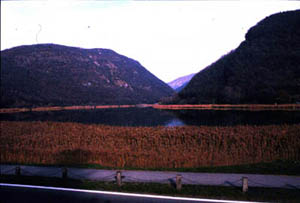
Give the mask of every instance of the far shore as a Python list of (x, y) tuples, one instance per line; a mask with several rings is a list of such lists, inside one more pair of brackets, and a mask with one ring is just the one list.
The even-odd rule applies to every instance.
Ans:
[(73, 110), (83, 110), (104, 109), (127, 108), (144, 108), (149, 107), (157, 109), (181, 110), (191, 109), (192, 110), (235, 110), (258, 111), (274, 110), (293, 111), (300, 111), (300, 104), (186, 104), (174, 105), (152, 104), (136, 104), (134, 105), (93, 105), (71, 106), (53, 106), (35, 107), (29, 108), (31, 107), (9, 108), (0, 108), (0, 113), (12, 113), (27, 112), (46, 111), (50, 111)]

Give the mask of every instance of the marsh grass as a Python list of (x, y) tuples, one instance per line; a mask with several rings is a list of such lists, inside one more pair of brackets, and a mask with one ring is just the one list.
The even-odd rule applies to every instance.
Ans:
[(231, 127), (192, 126), (176, 127), (122, 127), (99, 125), (91, 125), (75, 123), (45, 122), (15, 122), (1, 121), (1, 127), (0, 154), (2, 163), (65, 165), (79, 165), (94, 164), (112, 168), (150, 168), (154, 169), (165, 168), (173, 169), (241, 165), (279, 160), (300, 161), (300, 125), (237, 126)]

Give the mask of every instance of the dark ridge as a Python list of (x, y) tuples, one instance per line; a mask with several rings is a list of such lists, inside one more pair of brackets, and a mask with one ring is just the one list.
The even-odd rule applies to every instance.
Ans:
[(170, 87), (144, 68), (140, 63), (134, 60), (108, 49), (85, 49), (52, 44), (39, 44), (31, 45), (21, 46), (1, 51), (1, 107), (47, 106), (84, 105), (119, 104), (127, 104), (154, 103), (165, 97), (172, 95), (173, 91)]
[(268, 104), (281, 103), (300, 103), (300, 10), (295, 10), (272, 15), (266, 18), (250, 29), (245, 36), (246, 40), (241, 43), (239, 47), (223, 57), (194, 76), (190, 82), (170, 103), (188, 104), (223, 103), (235, 104), (240, 103), (264, 103)]

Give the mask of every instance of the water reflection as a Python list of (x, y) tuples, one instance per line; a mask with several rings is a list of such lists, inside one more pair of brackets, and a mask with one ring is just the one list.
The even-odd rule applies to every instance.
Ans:
[(283, 124), (295, 124), (300, 123), (300, 111), (237, 111), (207, 110), (179, 110), (177, 111), (172, 111), (178, 119), (184, 120), (185, 125), (198, 125), (221, 126), (246, 125), (260, 125)]
[(151, 108), (117, 108), (115, 109), (103, 109), (81, 110), (66, 110), (62, 111), (36, 112), (26, 112), (11, 114), (5, 114), (1, 115), (1, 120), (16, 121), (47, 121), (70, 122), (74, 122), (90, 124), (101, 124), (117, 126), (162, 126), (166, 124), (171, 122), (176, 117), (173, 113), (159, 110)]
[(150, 108), (121, 108), (119, 109), (104, 109), (82, 110), (59, 111), (41, 112), (27, 112), (11, 114), (1, 114), (0, 120), (17, 121), (48, 121), (69, 122), (73, 122), (93, 124), (101, 124), (117, 126), (169, 126), (198, 125), (221, 126), (246, 125), (257, 125), (280, 124), (293, 124), (300, 123), (300, 111), (225, 111), (203, 110), (162, 110)]
[(187, 125), (183, 122), (183, 121), (177, 118), (175, 118), (169, 121), (165, 124), (164, 125), (164, 126), (168, 127), (181, 126)]

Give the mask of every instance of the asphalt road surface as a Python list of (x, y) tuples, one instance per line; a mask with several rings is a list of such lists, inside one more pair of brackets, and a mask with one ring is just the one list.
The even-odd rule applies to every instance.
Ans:
[(20, 203), (18, 202), (27, 203), (60, 203), (58, 202), (83, 203), (87, 202), (90, 203), (116, 203), (114, 202), (123, 203), (177, 203), (181, 202), (185, 203), (192, 202), (216, 202), (233, 203), (238, 201), (213, 200), (205, 199), (186, 198), (146, 195), (111, 192), (99, 191), (77, 190), (70, 189), (64, 188), (42, 187), (39, 188), (21, 185), (15, 185), (17, 186), (2, 184), (0, 186), (0, 198), (1, 203)]

